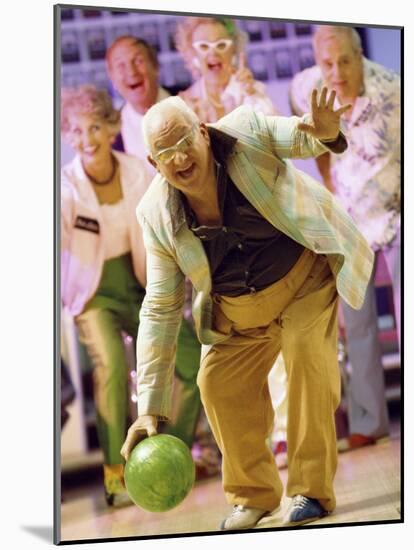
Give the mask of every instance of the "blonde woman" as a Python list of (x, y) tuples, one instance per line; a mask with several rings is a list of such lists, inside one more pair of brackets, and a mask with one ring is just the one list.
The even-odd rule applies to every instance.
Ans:
[(251, 72), (246, 66), (245, 47), (247, 40), (246, 34), (239, 29), (233, 20), (226, 18), (214, 18), (188, 17), (178, 24), (175, 39), (177, 49), (181, 54), (194, 79), (194, 83), (186, 90), (179, 94), (204, 122), (214, 122), (240, 105), (249, 105), (265, 114), (276, 114), (276, 110), (266, 93), (266, 89), (264, 84), (255, 80)]
[(116, 496), (124, 492), (123, 477), (124, 466), (120, 450), (126, 431), (128, 408), (128, 366), (124, 349), (122, 331), (136, 339), (139, 312), (146, 282), (145, 267), (145, 251), (140, 230), (135, 213), (135, 208), (149, 185), (150, 178), (141, 160), (113, 151), (111, 146), (120, 128), (120, 114), (114, 108), (107, 92), (89, 85), (73, 89), (63, 89), (61, 103), (61, 129), (63, 137), (76, 151), (75, 159), (63, 167), (61, 180), (62, 214), (61, 255), (61, 294), (63, 306), (74, 316), (80, 339), (85, 345), (93, 364), (93, 377), (98, 437), (104, 456), (104, 483), (107, 502), (113, 504)]

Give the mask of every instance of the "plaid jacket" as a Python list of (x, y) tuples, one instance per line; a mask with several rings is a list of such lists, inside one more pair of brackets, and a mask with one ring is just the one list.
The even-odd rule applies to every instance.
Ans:
[[(245, 107), (240, 107), (210, 126), (237, 140), (227, 160), (227, 170), (234, 183), (260, 213), (277, 228), (316, 253), (326, 254), (337, 284), (338, 292), (346, 302), (356, 309), (361, 307), (373, 264), (373, 253), (362, 235), (331, 193), (312, 178), (294, 167), (289, 158), (305, 158), (317, 156), (328, 150), (323, 144), (295, 128), (299, 120), (308, 120), (309, 115), (300, 118), (294, 117), (265, 116)], [(157, 175), (137, 208), (137, 216), (142, 227), (147, 255), (147, 280), (146, 295), (141, 308), (137, 346), (138, 400), (139, 414), (151, 414), (168, 418), (171, 408), (171, 395), (177, 335), (182, 316), (184, 297), (184, 277), (188, 277), (193, 285), (193, 313), (197, 334), (202, 344), (212, 345), (228, 337), (212, 330), (211, 278), (207, 258), (200, 240), (188, 229), (179, 193), (161, 175)]]

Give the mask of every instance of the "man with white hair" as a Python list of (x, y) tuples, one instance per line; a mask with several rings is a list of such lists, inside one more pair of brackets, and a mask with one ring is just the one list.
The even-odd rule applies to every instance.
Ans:
[[(347, 151), (342, 156), (334, 156), (328, 153), (320, 156), (316, 161), (326, 187), (333, 192), (350, 215), (376, 254), (383, 253), (392, 282), (397, 335), (400, 341), (400, 78), (395, 73), (363, 57), (359, 35), (353, 27), (319, 26), (314, 34), (313, 43), (317, 65), (300, 72), (292, 81), (290, 98), (293, 112), (299, 116), (309, 109), (312, 88), (320, 89), (325, 85), (337, 92), (337, 106), (349, 103), (353, 106), (344, 116), (342, 124), (349, 143)], [(389, 426), (380, 343), (378, 337), (375, 285), (375, 271), (373, 273), (362, 309), (357, 311), (343, 304), (346, 332), (348, 358), (352, 367), (348, 388), (348, 409), (350, 436), (338, 441), (338, 450), (345, 451), (372, 444), (389, 433)]]
[(340, 380), (337, 359), (337, 292), (353, 307), (360, 307), (372, 269), (373, 253), (353, 223), (328, 190), (294, 167), (289, 158), (315, 156), (328, 150), (342, 152), (347, 144), (339, 129), (339, 119), (349, 106), (333, 109), (335, 94), (323, 89), (319, 99), (313, 94), (311, 116), (293, 117), (267, 116), (242, 106), (215, 123), (205, 126), (180, 98), (167, 98), (149, 110), (142, 121), (150, 161), (159, 172), (137, 209), (147, 252), (147, 285), (137, 343), (138, 400), (140, 416), (130, 428), (121, 452), (126, 459), (139, 438), (156, 434), (159, 422), (169, 417), (175, 346), (184, 298), (184, 280), (187, 275), (194, 286), (193, 315), (198, 337), (203, 345), (201, 365), (197, 380), (206, 414), (223, 457), (222, 470), (225, 496), (235, 509), (220, 527), (225, 530), (253, 528), (263, 516), (278, 508), (284, 491), (271, 450), (266, 441), (272, 429), (274, 416), (267, 379), (271, 367), (282, 349), (288, 376), (288, 472), (287, 495), (293, 498), (284, 523), (298, 525), (321, 518), (336, 508), (333, 482), (337, 464), (334, 413), (340, 398)]

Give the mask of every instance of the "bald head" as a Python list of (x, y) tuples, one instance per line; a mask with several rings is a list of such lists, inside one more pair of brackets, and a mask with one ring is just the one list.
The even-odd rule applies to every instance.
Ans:
[(191, 126), (198, 125), (200, 121), (197, 116), (179, 96), (169, 97), (155, 104), (147, 111), (142, 120), (142, 127), (144, 142), (148, 150), (151, 151), (151, 137), (155, 134), (161, 132), (169, 131), (170, 127), (175, 120), (182, 120), (186, 122)]
[(214, 159), (210, 144), (210, 138), (207, 128), (180, 97), (170, 97), (154, 105), (143, 117), (142, 125), (145, 144), (149, 152), (148, 160), (168, 182), (169, 184), (183, 192), (189, 200), (198, 197), (204, 200), (206, 189), (215, 185), (215, 176)]
[(353, 103), (361, 92), (363, 88), (363, 67), (361, 43), (360, 38), (356, 30), (351, 27), (339, 26), (319, 26), (316, 31), (313, 38), (313, 43), (315, 59), (321, 69), (323, 77), (328, 88), (335, 90), (340, 103)]
[(313, 36), (313, 45), (315, 53), (316, 54), (322, 43), (328, 40), (336, 39), (337, 40), (341, 40), (347, 42), (356, 53), (361, 52), (362, 50), (360, 37), (358, 33), (353, 27), (321, 25), (322, 26), (318, 26)]

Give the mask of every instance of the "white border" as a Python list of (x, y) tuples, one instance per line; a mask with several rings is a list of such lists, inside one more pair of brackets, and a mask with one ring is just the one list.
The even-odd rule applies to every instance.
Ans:
[[(6, 549), (43, 547), (51, 544), (53, 494), (52, 487), (52, 414), (53, 278), (52, 274), (53, 148), (53, 2), (49, 0), (9, 0), (2, 8), (1, 53), (2, 129), (1, 216), (1, 295), (3, 329), (1, 366), (7, 377), (1, 391), (2, 449), (1, 488), (2, 515), (1, 544)], [(379, 2), (316, 0), (295, 3), (258, 0), (243, 3), (238, 0), (211, 0), (198, 9), (193, 0), (144, 0), (140, 2), (122, 0), (73, 2), (99, 6), (188, 11), (195, 10), (241, 15), (396, 25), (405, 25), (405, 56), (411, 63), (412, 41), (412, 23), (406, 1)], [(367, 545), (374, 549), (395, 547), (399, 543), (404, 547), (412, 528), (408, 519), (408, 524), (281, 532), (182, 539), (168, 539), (73, 546), (86, 549), (139, 547), (147, 550), (165, 548), (173, 550), (194, 545), (201, 549), (213, 546), (232, 548), (254, 543), (264, 548), (326, 548), (338, 550)], [(407, 427), (405, 484), (407, 488), (406, 519), (411, 517), (414, 482), (410, 467), (413, 459), (411, 430), (412, 408), (410, 402), (412, 383), (411, 347), (407, 341), (405, 365), (406, 423)], [(406, 136), (406, 166), (405, 205), (413, 205), (412, 140)], [(408, 252), (412, 228), (412, 208), (407, 207), (406, 226), (406, 248)], [(406, 79), (405, 97), (413, 98), (410, 65), (404, 74)], [(406, 120), (414, 120), (412, 99), (406, 105)], [(406, 253), (406, 282), (411, 279), (410, 253)], [(408, 341), (412, 324), (411, 313), (407, 311), (406, 335)], [(406, 303), (414, 303), (411, 288), (406, 284)]]

